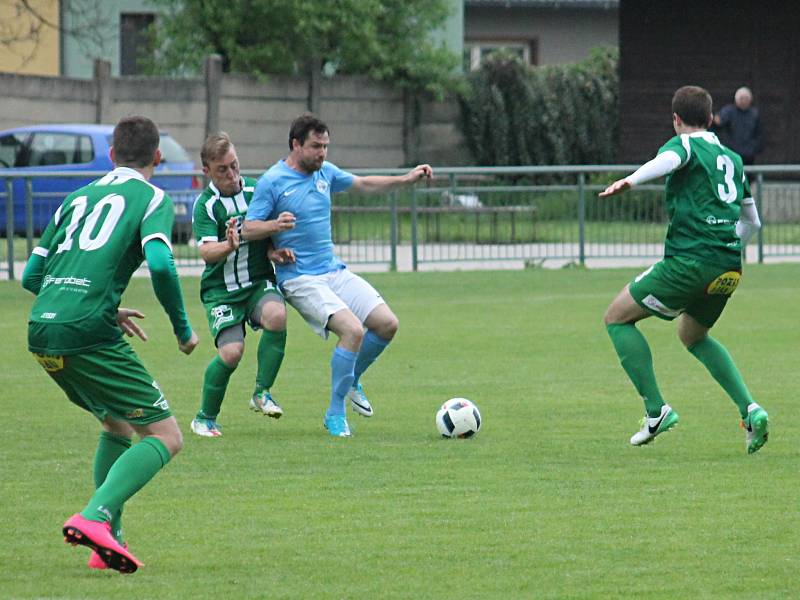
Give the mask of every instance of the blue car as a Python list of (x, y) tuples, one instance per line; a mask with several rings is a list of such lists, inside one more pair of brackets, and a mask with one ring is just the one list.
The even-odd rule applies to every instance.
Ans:
[[(113, 168), (109, 155), (113, 131), (113, 125), (81, 124), (52, 124), (21, 127), (0, 132), (0, 232), (6, 232), (7, 217), (5, 192), (7, 179), (3, 175), (4, 169), (31, 173), (32, 221), (34, 235), (40, 235), (59, 205), (70, 192), (94, 180), (98, 176), (70, 177), (35, 177), (46, 172), (72, 173), (93, 172), (107, 172)], [(201, 188), (200, 178), (186, 173), (195, 170), (195, 165), (186, 151), (169, 134), (162, 132), (160, 147), (162, 159), (151, 182), (167, 191), (174, 202), (176, 216), (174, 237), (178, 238), (189, 237), (191, 230), (192, 205)], [(12, 182), (14, 205), (14, 231), (18, 234), (26, 233), (26, 177), (13, 177)], [(169, 176), (172, 171), (183, 174)]]

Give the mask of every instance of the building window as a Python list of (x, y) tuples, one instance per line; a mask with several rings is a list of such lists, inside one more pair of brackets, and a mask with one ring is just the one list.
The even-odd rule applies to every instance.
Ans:
[(156, 16), (152, 13), (122, 13), (120, 19), (120, 75), (141, 75), (142, 71), (141, 59), (150, 56), (152, 53), (147, 32), (148, 27), (154, 22)]
[(525, 64), (534, 65), (538, 63), (536, 40), (512, 40), (472, 40), (465, 41), (464, 48), (464, 66), (465, 70), (474, 70), (478, 69), (488, 56), (498, 51), (510, 52), (518, 56)]

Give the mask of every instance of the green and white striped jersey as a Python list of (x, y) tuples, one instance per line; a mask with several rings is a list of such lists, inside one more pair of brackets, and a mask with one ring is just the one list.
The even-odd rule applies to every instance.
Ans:
[(750, 186), (744, 174), (742, 160), (740, 156), (720, 143), (716, 135), (711, 132), (704, 131), (675, 136), (660, 148), (659, 154), (670, 151), (678, 155), (681, 164), (667, 177), (665, 195), (669, 224), (665, 245), (665, 256), (688, 256), (704, 262), (731, 268), (740, 268), (742, 245), (735, 228), (740, 215), (742, 199), (751, 198)]
[[(275, 281), (273, 267), (267, 257), (268, 239), (250, 241), (242, 241), (238, 249), (219, 262), (206, 265), (201, 278), (201, 299), (204, 303), (225, 300), (229, 302), (236, 302), (248, 296), (253, 290), (253, 284), (267, 280)], [(225, 240), (227, 222), (232, 218), (237, 218), (240, 226), (246, 214), (256, 183), (255, 179), (242, 177), (242, 191), (232, 197), (222, 196), (217, 188), (211, 182), (196, 200), (193, 211), (193, 230), (198, 245)]]
[(57, 210), (33, 252), (45, 259), (41, 287), (31, 310), (29, 321), (29, 350), (43, 354), (71, 354), (89, 351), (118, 340), (122, 334), (116, 320), (120, 298), (134, 272), (144, 260), (143, 246), (151, 239), (161, 239), (169, 248), (174, 217), (173, 203), (163, 190), (152, 185), (136, 170), (119, 166), (103, 177), (69, 195)]

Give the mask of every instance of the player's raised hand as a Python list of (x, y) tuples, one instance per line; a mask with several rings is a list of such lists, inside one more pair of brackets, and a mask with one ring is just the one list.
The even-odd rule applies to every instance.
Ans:
[(193, 330), (190, 337), (186, 342), (182, 342), (178, 339), (179, 350), (183, 353), (187, 355), (191, 354), (192, 352), (199, 343), (199, 339), (196, 333)]
[(626, 191), (632, 187), (632, 185), (627, 178), (624, 178), (616, 181), (607, 187), (604, 191), (599, 193), (599, 197), (608, 197), (613, 195), (620, 194)]
[(145, 318), (145, 315), (136, 309), (118, 308), (116, 320), (123, 332), (129, 337), (137, 336), (144, 341), (149, 340), (145, 332), (140, 325), (133, 321), (132, 321), (131, 317), (135, 317), (141, 319)]
[(228, 243), (233, 250), (237, 250), (240, 246), (239, 219), (235, 217), (233, 217), (227, 221), (226, 233), (225, 236)]
[(277, 227), (278, 227), (277, 231), (285, 231), (294, 228), (296, 220), (295, 216), (292, 212), (284, 211), (279, 214), (276, 220)]
[(423, 164), (417, 166), (409, 172), (406, 176), (409, 183), (415, 183), (420, 180), (424, 178), (429, 180), (433, 178), (433, 174), (432, 167), (427, 164)]
[(296, 261), (296, 257), (294, 251), (288, 248), (271, 249), (268, 252), (268, 258), (274, 263), (283, 265), (284, 264), (292, 263)]

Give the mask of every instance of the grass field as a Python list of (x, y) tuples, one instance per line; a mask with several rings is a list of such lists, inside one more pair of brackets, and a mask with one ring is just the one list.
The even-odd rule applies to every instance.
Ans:
[[(0, 284), (1, 331), (6, 359), (3, 370), (0, 517), (4, 531), (0, 552), (0, 598), (178, 599), (183, 598), (788, 598), (797, 593), (798, 553), (798, 389), (796, 309), (800, 265), (751, 266), (715, 332), (735, 357), (755, 396), (770, 413), (773, 436), (759, 454), (747, 456), (735, 406), (676, 338), (674, 325), (651, 319), (642, 325), (652, 347), (664, 395), (682, 416), (679, 427), (645, 448), (630, 448), (628, 442), (643, 409), (615, 356), (600, 320), (607, 303), (635, 272), (630, 270), (418, 273), (369, 275), (401, 318), (400, 336), (363, 380), (377, 414), (370, 420), (352, 416), (353, 439), (332, 439), (320, 426), (327, 398), (331, 342), (322, 343), (291, 310), (287, 356), (274, 392), (287, 414), (276, 422), (246, 410), (254, 372), (254, 338), (223, 405), (224, 438), (213, 440), (194, 437), (187, 426), (197, 408), (203, 369), (214, 352), (201, 314), (196, 279), (183, 279), (191, 319), (204, 340), (191, 357), (180, 355), (147, 280), (134, 279), (123, 304), (144, 309), (150, 341), (132, 343), (163, 388), (186, 435), (184, 451), (125, 507), (126, 538), (146, 566), (132, 577), (86, 569), (87, 551), (62, 544), (60, 523), (85, 504), (91, 491), (91, 463), (99, 426), (71, 405), (25, 350), (25, 321), (32, 298), (14, 282)], [(479, 405), (485, 422), (473, 440), (442, 440), (436, 433), (433, 417), (440, 403), (451, 396), (468, 396)]]

